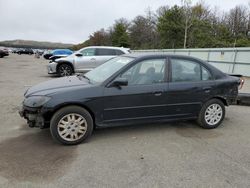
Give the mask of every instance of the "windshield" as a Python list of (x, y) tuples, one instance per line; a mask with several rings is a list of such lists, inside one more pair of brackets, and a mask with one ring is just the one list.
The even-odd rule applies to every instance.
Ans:
[(89, 79), (91, 83), (101, 83), (107, 79), (111, 76), (116, 72), (133, 60), (135, 58), (127, 57), (121, 57), (121, 56), (109, 60), (103, 64), (99, 66), (91, 71), (85, 74), (85, 76)]

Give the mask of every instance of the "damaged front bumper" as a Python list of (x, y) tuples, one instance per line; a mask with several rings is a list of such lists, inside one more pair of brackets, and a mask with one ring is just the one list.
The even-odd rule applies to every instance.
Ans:
[(27, 107), (23, 105), (19, 109), (19, 115), (25, 119), (26, 119), (29, 126), (30, 127), (37, 127), (43, 129), (41, 128), (45, 128), (47, 123), (44, 118), (41, 109), (37, 108), (33, 108)]

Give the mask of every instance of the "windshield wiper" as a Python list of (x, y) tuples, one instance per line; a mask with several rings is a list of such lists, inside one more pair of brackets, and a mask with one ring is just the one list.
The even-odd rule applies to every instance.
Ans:
[(86, 76), (83, 74), (82, 77), (86, 79), (90, 82), (90, 79)]

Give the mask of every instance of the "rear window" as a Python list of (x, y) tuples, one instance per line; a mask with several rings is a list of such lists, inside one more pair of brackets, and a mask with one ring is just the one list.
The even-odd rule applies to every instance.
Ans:
[(115, 50), (116, 54), (116, 55), (120, 55), (125, 54), (123, 51), (119, 50)]

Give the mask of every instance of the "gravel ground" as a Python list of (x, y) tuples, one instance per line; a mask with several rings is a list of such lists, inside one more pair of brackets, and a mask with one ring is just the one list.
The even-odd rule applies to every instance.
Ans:
[(46, 60), (36, 59), (32, 56), (26, 55), (11, 55), (0, 60), (0, 187), (72, 187), (112, 187), (116, 188), (131, 187), (164, 187), (239, 187), (250, 187), (250, 107), (242, 106), (230, 106), (227, 110), (225, 121), (221, 126), (213, 130), (205, 130), (200, 128), (193, 122), (181, 122), (162, 124), (139, 125), (96, 130), (88, 142), (80, 145), (67, 147), (56, 144), (52, 139), (48, 130), (32, 129), (27, 127), (26, 123), (17, 113), (18, 106), (21, 102), (26, 88), (45, 80), (56, 79), (47, 75), (46, 68)]

